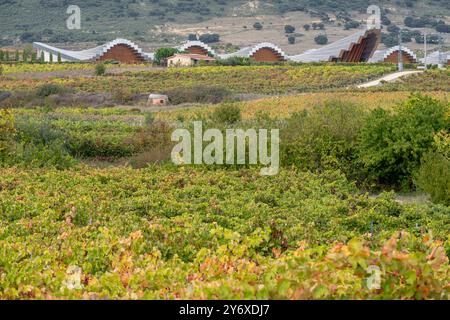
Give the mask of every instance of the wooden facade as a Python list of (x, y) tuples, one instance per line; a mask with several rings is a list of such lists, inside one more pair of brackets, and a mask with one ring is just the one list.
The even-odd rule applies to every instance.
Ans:
[(97, 59), (98, 63), (99, 62), (110, 60), (119, 61), (117, 62), (128, 64), (134, 64), (141, 63), (145, 61), (143, 57), (139, 55), (137, 51), (131, 47), (124, 44), (118, 44), (109, 49), (109, 50)]
[(190, 54), (207, 55), (209, 54), (208, 50), (200, 46), (191, 46), (187, 48), (186, 51), (190, 53)]
[(275, 50), (271, 48), (262, 48), (258, 50), (250, 57), (253, 59), (259, 62), (276, 62), (285, 61), (284, 57), (278, 52)]
[[(408, 64), (413, 64), (417, 63), (417, 62), (413, 56), (404, 51), (402, 51), (402, 57), (403, 63)], [(399, 51), (397, 50), (384, 59), (384, 62), (389, 63), (394, 63), (394, 64), (398, 63), (399, 55)]]
[(332, 61), (339, 62), (348, 62), (352, 63), (361, 62), (367, 62), (371, 57), (373, 53), (378, 46), (380, 42), (381, 36), (381, 30), (375, 29), (371, 30), (368, 30), (357, 42), (352, 44), (348, 50), (342, 50), (339, 56), (332, 59)]

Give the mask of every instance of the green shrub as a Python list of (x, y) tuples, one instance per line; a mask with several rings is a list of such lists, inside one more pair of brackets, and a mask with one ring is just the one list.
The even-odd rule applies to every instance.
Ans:
[(192, 87), (182, 87), (169, 90), (165, 91), (164, 94), (168, 95), (171, 103), (175, 105), (185, 103), (210, 103), (215, 104), (219, 103), (223, 101), (231, 96), (231, 92), (227, 89), (223, 87), (219, 86), (196, 86)]
[(241, 121), (242, 117), (241, 116), (241, 112), (240, 108), (234, 105), (230, 104), (225, 104), (215, 108), (215, 109), (212, 115), (212, 120), (222, 124), (234, 124), (240, 121)]
[[(151, 122), (146, 122), (146, 126), (136, 133), (129, 139), (124, 142), (134, 146), (139, 153), (135, 155), (130, 159), (130, 163), (133, 168), (143, 168), (153, 163), (163, 162), (164, 161), (170, 159), (171, 152), (173, 148), (173, 143), (171, 139), (172, 128), (165, 122), (151, 120)], [(150, 112), (145, 115), (152, 115)], [(153, 117), (149, 117), (148, 119), (153, 119)]]
[(295, 114), (287, 121), (286, 127), (282, 130), (281, 143), (281, 147), (282, 163), (288, 166), (293, 165), (304, 170), (320, 171), (328, 169), (341, 169), (350, 176), (356, 175), (354, 165), (356, 158), (355, 151), (355, 147), (357, 135), (363, 124), (366, 114), (361, 107), (343, 102), (339, 101), (329, 101), (323, 105), (317, 106), (311, 110)]
[(179, 52), (177, 49), (173, 48), (160, 48), (156, 50), (154, 58), (154, 62), (158, 65), (162, 65), (164, 64), (166, 59), (174, 55)]
[(439, 153), (435, 152), (430, 152), (423, 157), (422, 163), (420, 168), (415, 176), (415, 182), (418, 187), (429, 194), (431, 196), (431, 200), (435, 203), (440, 203), (446, 205), (450, 205), (450, 160)]
[(127, 88), (117, 88), (114, 92), (114, 99), (117, 103), (126, 104), (132, 101), (133, 101), (134, 97), (132, 96), (134, 96), (131, 90)]
[(145, 119), (144, 120), (144, 124), (147, 126), (149, 126), (153, 124), (155, 119), (154, 114), (151, 112), (146, 112), (144, 115)]
[(254, 28), (254, 29), (258, 30), (262, 30), (263, 28), (263, 27), (262, 23), (258, 22), (255, 22), (253, 26)]
[(326, 45), (328, 42), (328, 37), (325, 35), (318, 35), (318, 36), (314, 38), (315, 43), (321, 45)]
[(223, 59), (216, 61), (217, 66), (218, 65), (229, 66), (249, 66), (256, 63), (254, 60), (247, 57), (229, 57), (231, 58)]
[(21, 150), (16, 157), (15, 162), (27, 166), (25, 167), (42, 168), (53, 167), (60, 170), (66, 169), (74, 166), (77, 162), (68, 152), (63, 141), (59, 140), (55, 140), (47, 144), (35, 144), (29, 143), (23, 145)]
[(16, 124), (16, 128), (18, 132), (19, 138), (21, 142), (35, 144), (48, 144), (54, 141), (59, 140), (66, 140), (67, 138), (61, 130), (54, 127), (49, 120), (33, 120), (27, 117), (22, 118), (18, 118)]
[(97, 76), (101, 76), (105, 75), (106, 71), (106, 67), (104, 63), (98, 63), (95, 67), (95, 75)]
[(68, 91), (65, 87), (59, 85), (53, 84), (44, 84), (37, 88), (36, 93), (36, 95), (42, 98), (43, 98), (47, 97), (51, 95), (64, 93)]
[(422, 164), (415, 177), (415, 182), (418, 187), (431, 195), (431, 200), (436, 203), (441, 203), (445, 205), (450, 205), (450, 134), (443, 131), (435, 136), (434, 144), (436, 151), (426, 154), (422, 160)]
[(418, 168), (423, 155), (429, 151), (432, 146), (434, 135), (446, 126), (445, 114), (448, 109), (448, 104), (438, 101), (426, 96), (418, 95), (413, 95), (410, 99), (398, 106), (396, 114), (380, 109), (374, 110), (367, 119), (358, 138), (358, 151), (360, 164), (369, 182), (386, 185), (408, 188), (412, 187), (412, 175)]
[(295, 32), (296, 28), (294, 26), (290, 25), (285, 25), (284, 30), (285, 28), (285, 33), (286, 33), (290, 34)]

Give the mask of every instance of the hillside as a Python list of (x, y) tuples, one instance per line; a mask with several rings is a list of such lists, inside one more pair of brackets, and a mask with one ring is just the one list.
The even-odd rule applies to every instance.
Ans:
[[(144, 44), (149, 42), (156, 46), (177, 43), (187, 38), (188, 34), (219, 33), (222, 45), (229, 43), (240, 45), (254, 41), (268, 40), (287, 46), (286, 50), (296, 51), (313, 46), (316, 34), (326, 33), (329, 37), (330, 41), (352, 32), (352, 30), (345, 30), (350, 24), (363, 22), (366, 17), (366, 8), (371, 4), (379, 4), (383, 10), (383, 15), (387, 20), (402, 24), (406, 16), (430, 17), (434, 21), (444, 21), (448, 23), (449, 2), (445, 0), (427, 1), (406, 0), (390, 1), (357, 0), (331, 1), (288, 0), (268, 1), (218, 0), (160, 0), (123, 0), (109, 1), (81, 0), (76, 2), (81, 10), (81, 30), (68, 30), (66, 26), (67, 8), (71, 3), (66, 0), (0, 0), (0, 46), (21, 46), (25, 43), (36, 41), (44, 41), (54, 43), (99, 43), (119, 37), (125, 37)], [(283, 27), (287, 24), (292, 24), (297, 30), (288, 36), (296, 37), (296, 43), (290, 47)], [(303, 25), (316, 22), (324, 24), (324, 28), (305, 32)], [(252, 27), (255, 22), (262, 22), (263, 29), (258, 32)]]

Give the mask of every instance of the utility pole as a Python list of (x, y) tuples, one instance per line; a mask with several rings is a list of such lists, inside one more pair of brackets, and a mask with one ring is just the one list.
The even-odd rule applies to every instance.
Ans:
[(439, 68), (443, 68), (444, 67), (443, 58), (443, 45), (444, 39), (442, 35), (443, 34), (439, 34), (439, 55), (438, 66)]
[(398, 60), (398, 70), (399, 72), (403, 72), (404, 70), (403, 60), (402, 45), (402, 29), (400, 29), (399, 31), (398, 38), (399, 36), (398, 42), (399, 40)]
[(425, 57), (424, 58), (425, 70), (427, 70), (428, 63), (427, 62), (427, 33), (425, 33), (424, 36), (424, 53)]

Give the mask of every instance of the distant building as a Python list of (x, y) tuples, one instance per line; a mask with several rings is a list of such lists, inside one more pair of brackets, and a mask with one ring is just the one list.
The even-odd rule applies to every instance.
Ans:
[(198, 65), (200, 62), (209, 63), (216, 61), (216, 59), (212, 57), (204, 55), (196, 54), (177, 54), (173, 56), (168, 58), (167, 59), (167, 66), (170, 67), (189, 67)]
[(421, 59), (421, 63), (429, 65), (436, 65), (436, 66), (440, 65), (444, 66), (446, 65), (450, 65), (450, 51), (446, 52), (443, 52), (439, 53), (439, 51), (435, 51), (427, 56), (427, 59), (425, 63), (425, 58)]
[(202, 55), (216, 56), (216, 54), (214, 50), (206, 44), (200, 41), (189, 41), (176, 48), (177, 49), (181, 52), (186, 52), (186, 53)]
[(277, 46), (271, 43), (264, 42), (266, 43), (261, 43), (254, 46), (244, 48), (234, 53), (229, 54), (219, 55), (220, 59), (226, 59), (234, 57), (238, 57), (249, 58), (259, 62), (280, 62), (289, 60), (289, 57)]
[(376, 50), (381, 40), (381, 30), (377, 29), (372, 29), (368, 30), (362, 30), (354, 34), (339, 40), (335, 42), (317, 49), (311, 49), (299, 55), (291, 56), (290, 59), (295, 62), (301, 62), (305, 63), (314, 62), (348, 62), (352, 63), (363, 62), (368, 62)]
[(169, 99), (167, 95), (157, 94), (150, 94), (148, 100), (147, 105), (152, 106), (164, 106), (169, 104)]
[[(189, 41), (175, 48), (181, 53), (167, 59), (168, 66), (193, 66), (202, 61), (209, 63), (217, 59), (226, 59), (236, 57), (249, 58), (259, 62), (280, 62), (289, 61), (306, 63), (311, 62), (368, 62), (373, 56), (381, 40), (381, 30), (377, 29), (361, 30), (352, 35), (320, 48), (309, 50), (301, 54), (289, 56), (275, 44), (265, 42), (243, 48), (234, 53), (224, 54), (218, 54), (206, 44), (200, 41)], [(57, 62), (59, 56), (62, 62), (95, 62), (113, 60), (123, 63), (140, 63), (154, 60), (154, 53), (146, 53), (134, 43), (125, 39), (117, 39), (104, 45), (85, 50), (75, 51), (62, 49), (38, 42), (33, 44), (39, 58), (43, 57), (45, 62)], [(395, 51), (386, 59), (395, 61)], [(411, 57), (405, 56), (405, 61)]]
[(152, 60), (153, 58), (153, 54), (145, 53), (134, 43), (125, 39), (117, 39), (101, 46), (85, 50), (77, 51), (68, 50), (57, 48), (40, 42), (36, 42), (32, 45), (37, 51), (38, 60), (42, 55), (45, 62), (52, 62), (56, 63), (58, 60), (58, 56), (60, 56), (62, 62), (97, 62), (111, 60), (117, 61), (123, 63), (139, 63)]
[[(385, 50), (379, 50), (375, 52), (373, 56), (368, 62), (375, 63), (391, 63), (395, 64), (398, 63), (399, 56), (400, 50), (399, 46), (395, 46)], [(418, 63), (418, 59), (414, 52), (408, 48), (402, 45), (402, 57), (403, 63), (408, 64), (414, 64)]]

